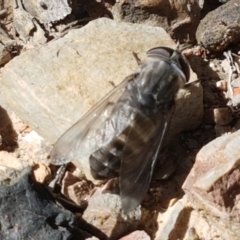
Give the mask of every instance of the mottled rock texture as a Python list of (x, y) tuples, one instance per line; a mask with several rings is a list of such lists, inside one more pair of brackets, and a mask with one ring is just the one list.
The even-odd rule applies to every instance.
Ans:
[[(176, 47), (168, 34), (162, 28), (126, 23), (120, 23), (107, 19), (102, 18), (92, 22), (80, 29), (70, 31), (65, 37), (53, 41), (41, 47), (26, 51), (19, 56), (15, 58), (3, 68), (0, 74), (0, 94), (1, 92), (0, 102), (4, 102), (12, 109), (27, 123), (44, 138), (50, 142), (53, 143), (72, 125), (112, 89), (137, 68), (137, 64), (131, 52), (136, 52), (142, 60), (147, 52), (150, 48), (161, 46)], [(194, 128), (200, 123), (203, 112), (202, 105), (202, 89), (199, 85), (195, 84), (186, 90), (182, 91), (176, 109), (172, 123), (172, 132), (176, 133), (186, 129)], [(196, 79), (196, 75), (192, 73), (190, 77), (191, 81)]]
[(240, 205), (239, 185), (240, 175), (239, 171), (240, 161), (240, 150), (239, 146), (240, 140), (240, 130), (232, 134), (226, 134), (216, 139), (203, 147), (196, 157), (196, 161), (194, 166), (187, 178), (183, 186), (183, 188), (192, 204), (196, 209), (202, 209), (207, 217), (211, 222), (214, 225), (222, 232), (224, 239), (239, 239), (240, 237), (238, 230), (240, 226), (239, 215), (240, 217), (239, 203)]

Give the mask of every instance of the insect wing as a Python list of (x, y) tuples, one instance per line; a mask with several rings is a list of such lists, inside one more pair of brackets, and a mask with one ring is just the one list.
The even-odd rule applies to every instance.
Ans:
[(128, 83), (135, 75), (130, 75), (120, 84), (110, 92), (107, 96), (103, 98), (101, 102), (94, 107), (88, 112), (77, 122), (64, 133), (56, 143), (51, 152), (51, 163), (55, 165), (60, 165), (65, 164), (73, 160), (77, 160), (90, 154), (99, 148), (99, 144), (103, 145), (112, 140), (106, 137), (105, 142), (99, 143), (96, 137), (96, 131), (100, 128), (102, 123), (111, 115), (111, 112), (115, 104), (119, 99), (122, 95)]
[(158, 156), (158, 154), (162, 146), (163, 141), (169, 126), (172, 114), (172, 110), (167, 112), (169, 113), (161, 114), (159, 118), (157, 126), (151, 131), (151, 140), (146, 142), (146, 145), (143, 147), (139, 147), (139, 150), (135, 151), (131, 154), (123, 153), (123, 159), (121, 164), (120, 181), (121, 200), (124, 211), (127, 213), (135, 209), (140, 203), (143, 199), (148, 189), (152, 176), (153, 172)]

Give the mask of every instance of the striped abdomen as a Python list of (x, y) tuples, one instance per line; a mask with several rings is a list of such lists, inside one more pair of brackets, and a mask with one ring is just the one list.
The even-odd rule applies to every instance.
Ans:
[[(105, 122), (101, 132), (102, 135), (107, 134), (108, 130), (113, 131), (117, 134), (115, 136), (107, 145), (103, 146), (90, 155), (90, 164), (93, 177), (97, 179), (106, 179), (118, 176), (120, 171), (121, 161), (125, 159), (123, 157), (136, 151), (141, 151), (145, 144), (151, 136), (155, 128), (155, 124), (151, 118), (147, 116), (145, 112), (132, 104), (130, 103), (136, 103), (136, 100), (132, 94), (130, 95), (125, 93), (121, 100), (117, 104), (112, 113), (112, 116)], [(105, 136), (99, 136), (103, 138), (107, 136)]]

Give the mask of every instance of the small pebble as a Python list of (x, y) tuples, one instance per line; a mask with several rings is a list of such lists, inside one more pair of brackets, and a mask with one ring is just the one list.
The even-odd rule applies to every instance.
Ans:
[(33, 168), (33, 174), (36, 182), (41, 183), (43, 183), (47, 181), (47, 179), (49, 179), (51, 175), (51, 171), (50, 168), (45, 165), (41, 163), (34, 165)]
[(216, 82), (216, 86), (219, 90), (226, 91), (227, 91), (227, 81), (225, 80), (221, 80)]
[(222, 126), (225, 125), (229, 124), (232, 120), (232, 115), (231, 111), (227, 108), (216, 108), (212, 111), (214, 111), (214, 119), (215, 123)]

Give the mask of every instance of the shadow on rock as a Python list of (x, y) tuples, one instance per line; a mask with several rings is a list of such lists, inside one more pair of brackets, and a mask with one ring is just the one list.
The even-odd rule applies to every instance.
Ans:
[(17, 132), (15, 131), (13, 127), (12, 122), (6, 110), (0, 106), (0, 134), (1, 138), (0, 151), (2, 151), (13, 152), (18, 146), (17, 140), (18, 136)]

